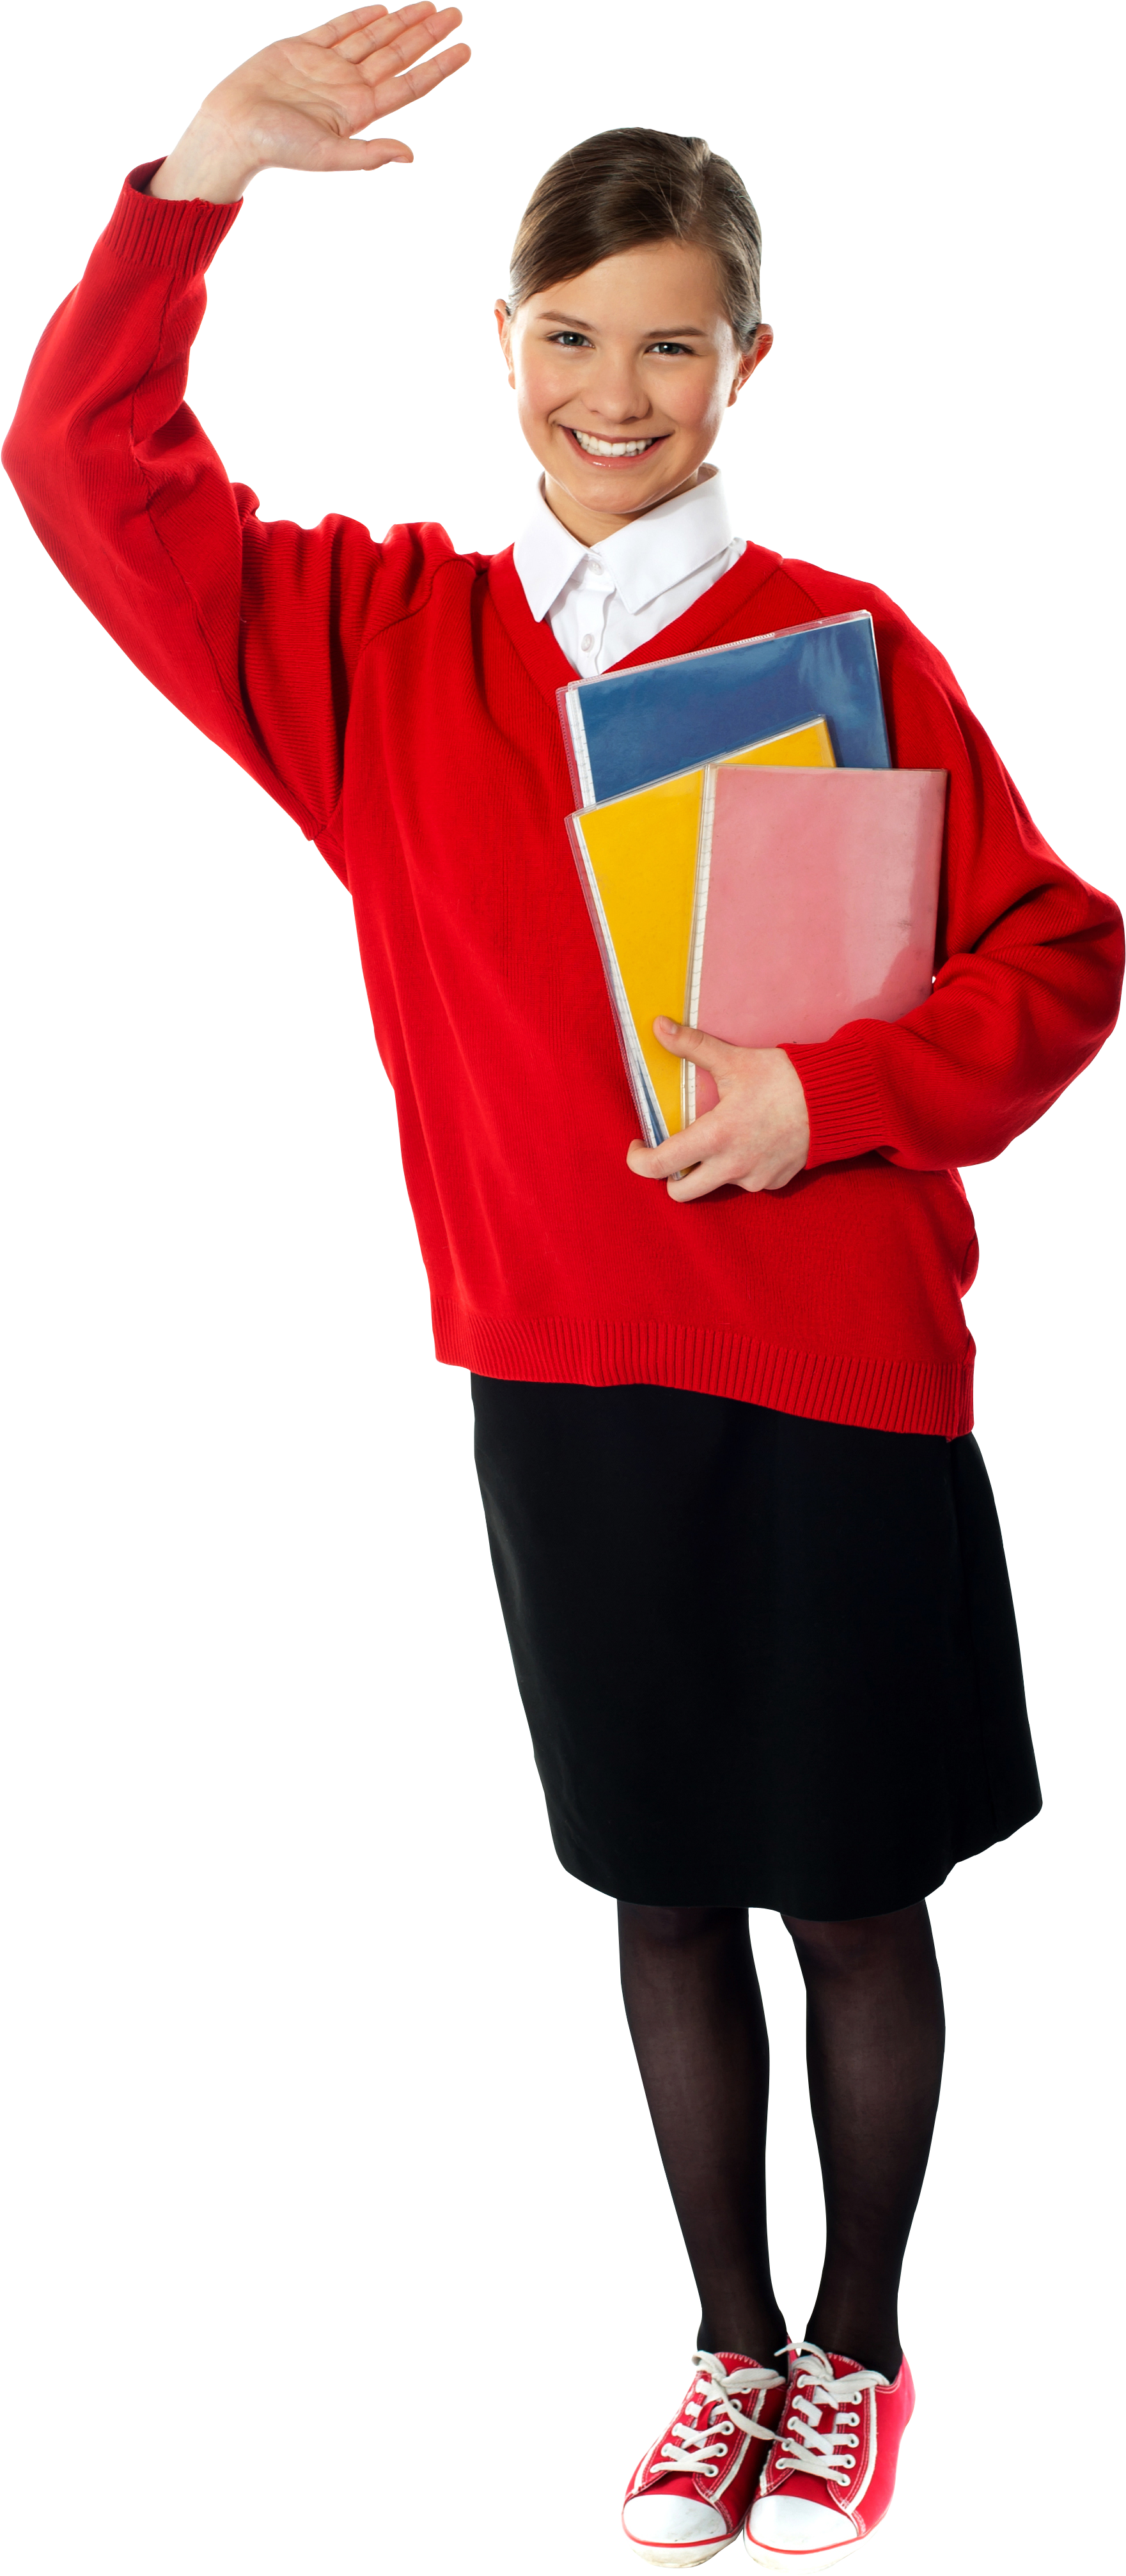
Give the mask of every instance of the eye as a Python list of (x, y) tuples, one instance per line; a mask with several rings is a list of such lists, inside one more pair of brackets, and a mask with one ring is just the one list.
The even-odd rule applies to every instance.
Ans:
[(591, 344), (584, 334), (572, 331), (561, 331), (550, 335), (550, 344), (568, 347), (589, 347)]
[(685, 344), (673, 341), (662, 341), (651, 344), (651, 354), (682, 356), (691, 354)]

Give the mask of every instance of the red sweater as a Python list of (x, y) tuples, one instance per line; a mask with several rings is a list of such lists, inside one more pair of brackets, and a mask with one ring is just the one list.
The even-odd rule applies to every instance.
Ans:
[(812, 1123), (807, 1170), (774, 1195), (727, 1190), (684, 1207), (628, 1171), (624, 1155), (636, 1124), (564, 818), (572, 802), (554, 692), (572, 674), (548, 627), (532, 620), (509, 550), (495, 557), (459, 554), (438, 525), (397, 526), (380, 544), (352, 520), (262, 525), (253, 492), (231, 483), (184, 399), (190, 345), (205, 308), (203, 273), (238, 209), (146, 198), (153, 163), (133, 174), (84, 274), (41, 340), (3, 456), (34, 526), (68, 581), (154, 685), (276, 797), (350, 889), (378, 1046), (396, 1094), (405, 1172), (429, 1278), (438, 1357), (499, 1377), (606, 1384), (638, 1380), (729, 1394), (810, 1418), (954, 1436), (970, 1427), (973, 1349), (960, 1302), (976, 1268), (975, 1226), (955, 1167), (992, 1157), (1036, 1119), (1093, 1055), (1114, 1021), (1123, 959), (1116, 907), (1062, 866), (1044, 842), (941, 657), (881, 592), (752, 545), (701, 600), (630, 659), (638, 663), (860, 607), (872, 609), (894, 760), (950, 772), (948, 826), (934, 995), (898, 1023), (854, 1022), (825, 1044), (790, 1046)]

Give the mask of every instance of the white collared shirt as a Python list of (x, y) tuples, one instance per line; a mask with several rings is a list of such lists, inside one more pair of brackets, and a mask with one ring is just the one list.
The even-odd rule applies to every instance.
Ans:
[(549, 508), (540, 483), (533, 512), (514, 547), (514, 563), (535, 620), (547, 619), (563, 652), (580, 677), (593, 677), (611, 668), (686, 612), (740, 557), (747, 541), (733, 538), (720, 474), (717, 468), (704, 467), (701, 481), (588, 549), (566, 529)]

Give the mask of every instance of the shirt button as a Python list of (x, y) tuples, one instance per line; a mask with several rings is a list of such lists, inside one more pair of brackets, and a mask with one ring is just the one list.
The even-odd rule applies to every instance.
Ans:
[(587, 634), (580, 638), (580, 649), (584, 652), (588, 652), (592, 649), (593, 643), (593, 635)]

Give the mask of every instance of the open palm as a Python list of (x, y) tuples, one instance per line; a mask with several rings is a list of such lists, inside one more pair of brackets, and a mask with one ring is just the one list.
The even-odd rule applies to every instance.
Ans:
[(382, 5), (353, 11), (304, 34), (269, 45), (230, 75), (206, 98), (200, 117), (252, 166), (334, 171), (365, 169), (413, 158), (408, 146), (397, 140), (362, 141), (354, 139), (362, 129), (423, 97), (470, 58), (467, 45), (454, 45), (427, 62), (422, 59), (462, 22), (459, 8), (436, 9), (433, 0), (415, 0), (391, 14)]

